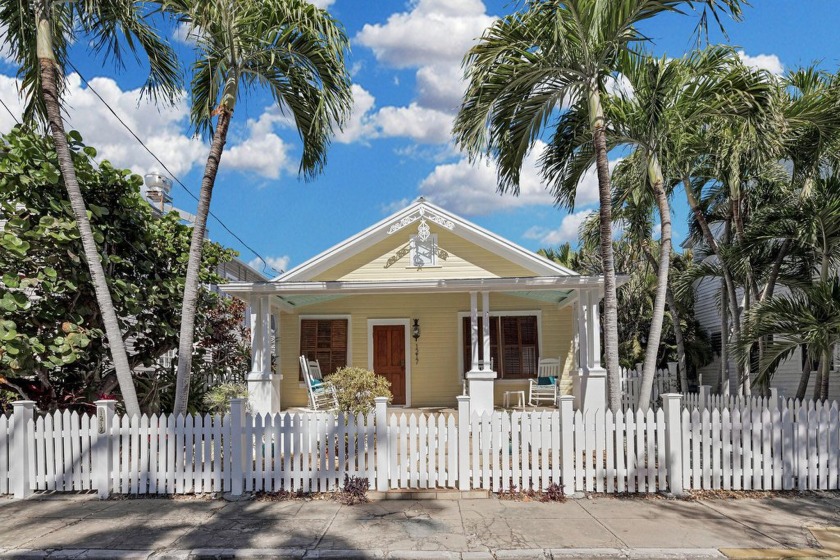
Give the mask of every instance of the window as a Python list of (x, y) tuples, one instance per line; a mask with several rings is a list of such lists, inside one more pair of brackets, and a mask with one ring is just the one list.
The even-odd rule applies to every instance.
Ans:
[[(539, 355), (538, 340), (538, 318), (534, 315), (523, 315), (521, 316), (491, 316), (490, 321), (490, 338), (491, 356), (495, 369), (501, 378), (516, 379), (536, 376)], [(463, 342), (464, 372), (469, 370), (472, 363), (470, 317), (464, 317), (462, 321)], [(478, 317), (480, 341), (483, 331), (483, 319)], [(483, 360), (483, 344), (479, 343), (479, 359)]]
[(431, 234), (424, 240), (420, 239), (420, 236), (416, 235), (411, 237), (410, 263), (409, 267), (416, 267), (421, 268), (427, 266), (436, 266), (437, 246), (437, 234)]
[[(322, 371), (324, 375), (333, 373), (338, 369), (347, 365), (348, 342), (348, 319), (301, 319), (300, 340), (300, 355), (304, 355), (309, 360), (318, 360)], [(299, 379), (303, 381), (303, 375), (301, 370)]]

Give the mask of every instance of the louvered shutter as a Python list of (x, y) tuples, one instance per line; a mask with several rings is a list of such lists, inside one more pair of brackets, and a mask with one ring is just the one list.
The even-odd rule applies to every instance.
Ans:
[[(305, 356), (309, 360), (318, 360), (324, 375), (333, 373), (338, 369), (347, 365), (347, 349), (348, 319), (302, 319), (301, 323), (300, 354)], [(301, 371), (299, 379), (303, 379)]]

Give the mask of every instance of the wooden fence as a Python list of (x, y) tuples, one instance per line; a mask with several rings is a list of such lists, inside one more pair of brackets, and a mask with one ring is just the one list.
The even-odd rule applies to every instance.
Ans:
[(364, 416), (324, 413), (248, 415), (241, 400), (233, 400), (229, 415), (145, 416), (130, 418), (114, 414), (114, 401), (98, 401), (96, 416), (65, 412), (35, 417), (32, 402), (18, 401), (13, 416), (0, 416), (0, 492), (23, 498), (34, 491), (97, 491), (101, 497), (117, 494), (156, 494), (272, 492), (282, 491), (327, 492), (341, 488), (345, 476), (366, 477), (377, 490), (441, 488), (482, 489), (498, 492), (516, 489), (544, 490), (555, 484), (567, 492), (681, 492), (685, 489), (803, 490), (840, 488), (840, 422), (837, 404), (755, 400), (721, 409), (689, 409), (682, 406), (680, 394), (664, 394), (662, 408), (639, 411), (573, 411), (573, 397), (562, 397), (558, 410), (469, 414), (469, 396), (458, 397), (458, 414), (397, 414), (381, 399), (374, 413)]
[[(620, 368), (620, 376), (623, 411), (637, 409), (642, 377), (642, 364), (637, 364), (635, 369)], [(667, 369), (656, 369), (654, 376), (650, 399), (651, 405), (655, 405), (661, 395), (678, 391), (679, 382), (677, 370), (677, 363), (670, 362)]]

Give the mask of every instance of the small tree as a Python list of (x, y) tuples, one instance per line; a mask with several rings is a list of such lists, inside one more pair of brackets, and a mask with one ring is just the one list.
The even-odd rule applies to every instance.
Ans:
[(386, 397), (391, 398), (390, 383), (383, 377), (377, 375), (373, 372), (362, 368), (352, 367), (339, 368), (334, 374), (328, 376), (325, 380), (332, 383), (336, 389), (339, 405), (339, 410), (351, 414), (368, 414), (375, 408), (375, 397)]

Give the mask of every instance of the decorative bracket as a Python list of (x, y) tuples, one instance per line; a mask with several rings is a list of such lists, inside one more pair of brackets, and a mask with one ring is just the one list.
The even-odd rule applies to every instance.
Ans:
[(454, 222), (427, 210), (421, 207), (418, 211), (407, 216), (398, 221), (391, 224), (387, 232), (388, 235), (392, 234), (419, 220), (428, 220), (437, 224), (451, 231), (455, 228)]

